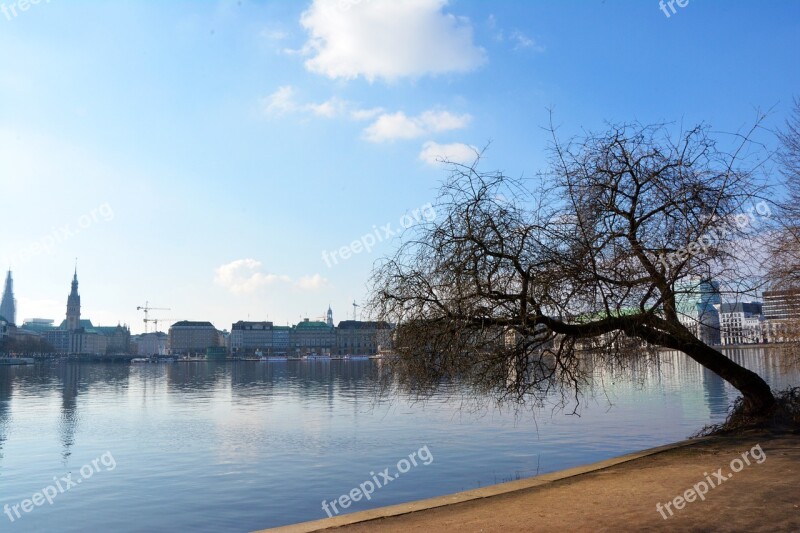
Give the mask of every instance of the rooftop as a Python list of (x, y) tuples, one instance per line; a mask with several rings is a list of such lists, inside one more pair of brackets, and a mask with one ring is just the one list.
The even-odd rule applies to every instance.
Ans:
[(302, 322), (296, 325), (296, 329), (318, 329), (322, 328), (329, 329), (331, 328), (325, 322), (317, 321), (310, 321), (307, 319)]
[(171, 328), (180, 327), (206, 327), (216, 329), (210, 322), (206, 321), (179, 321), (172, 325)]
[(390, 324), (384, 321), (364, 321), (347, 320), (343, 321), (340, 321), (338, 325), (338, 329), (391, 329)]

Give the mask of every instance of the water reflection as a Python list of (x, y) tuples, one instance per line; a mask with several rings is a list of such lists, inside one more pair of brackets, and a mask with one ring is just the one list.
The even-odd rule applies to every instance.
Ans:
[(706, 368), (702, 368), (702, 379), (703, 389), (705, 393), (704, 397), (712, 420), (719, 420), (725, 418), (728, 412), (729, 404), (725, 383), (721, 378), (711, 371)]
[[(287, 401), (324, 398), (331, 404), (336, 397), (351, 398), (373, 396), (379, 371), (378, 363), (370, 361), (321, 361), (313, 362), (283, 361), (279, 362), (245, 362), (235, 363), (213, 362), (131, 366), (119, 364), (96, 365), (68, 363), (22, 367), (0, 367), (0, 450), (5, 439), (15, 385), (28, 396), (45, 396), (58, 389), (60, 395), (60, 419), (59, 430), (64, 458), (68, 457), (79, 430), (79, 397), (93, 390), (119, 394), (129, 390), (144, 400), (165, 394), (207, 397), (225, 390), (234, 401), (253, 399), (270, 402), (277, 398)], [(702, 400), (712, 419), (724, 417), (735, 393), (721, 378), (677, 352), (663, 352), (659, 357), (659, 364), (635, 364), (622, 370), (611, 370), (601, 367), (592, 369), (593, 380), (588, 393), (596, 395), (630, 387), (643, 390), (671, 392), (693, 383), (701, 384)], [(759, 347), (755, 348), (728, 350), (729, 357), (756, 372), (778, 388), (797, 373), (786, 373), (779, 355)]]
[[(324, 398), (332, 403), (336, 397), (373, 399), (380, 365), (374, 361), (258, 362), (225, 363), (226, 362), (181, 363), (157, 365), (87, 364), (67, 363), (21, 367), (0, 367), (0, 449), (5, 439), (15, 385), (27, 396), (45, 396), (58, 389), (60, 395), (60, 435), (64, 457), (68, 457), (79, 430), (80, 397), (95, 392), (122, 394), (129, 391), (145, 400), (149, 397), (158, 397), (164, 394), (205, 397), (226, 391), (234, 401), (256, 398), (260, 401), (271, 401), (277, 398), (287, 401)], [(712, 418), (724, 417), (735, 393), (721, 378), (677, 352), (662, 352), (658, 364), (632, 364), (621, 371), (599, 367), (591, 369), (593, 377), (588, 394), (601, 394), (631, 387), (641, 390), (673, 392), (694, 383), (699, 384), (703, 402)], [(728, 350), (729, 357), (764, 377), (774, 388), (796, 379), (797, 372), (788, 373), (781, 364), (780, 355), (758, 348)]]
[(0, 372), (0, 475), (2, 472), (3, 445), (7, 437), (7, 429), (10, 419), (10, 405), (13, 393), (13, 371)]
[[(553, 414), (552, 406), (532, 410), (521, 418), (487, 403), (483, 411), (464, 411), (458, 385), (420, 405), (401, 395), (379, 402), (375, 386), (382, 369), (379, 361), (191, 363), (129, 365), (115, 364), (57, 364), (0, 368), (0, 503), (14, 503), (65, 471), (71, 471), (109, 450), (119, 462), (118, 470), (80, 488), (87, 497), (64, 499), (56, 506), (42, 507), (25, 520), (35, 530), (81, 531), (81, 513), (90, 512), (110, 530), (128, 530), (134, 521), (141, 530), (192, 529), (242, 531), (318, 518), (320, 499), (339, 495), (374, 469), (388, 466), (426, 444), (436, 456), (435, 467), (415, 471), (407, 479), (378, 494), (366, 505), (373, 507), (474, 488), (521, 473), (550, 472), (685, 438), (707, 424), (722, 421), (737, 391), (680, 353), (661, 353), (658, 365), (636, 363), (623, 370), (595, 367), (580, 406), (581, 418)], [(731, 357), (765, 377), (775, 389), (798, 383), (798, 373), (782, 373), (779, 356), (761, 348), (731, 351)], [(199, 511), (207, 522), (196, 523)]]
[(62, 452), (62, 456), (65, 462), (71, 454), (70, 451), (75, 441), (75, 436), (77, 429), (78, 422), (77, 401), (81, 384), (81, 372), (84, 366), (75, 364), (66, 364), (64, 365), (59, 365), (58, 374), (60, 380), (61, 392), (61, 417), (59, 427), (59, 432), (61, 436)]

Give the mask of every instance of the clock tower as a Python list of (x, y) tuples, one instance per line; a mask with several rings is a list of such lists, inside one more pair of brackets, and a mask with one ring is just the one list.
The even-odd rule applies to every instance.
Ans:
[(67, 329), (70, 331), (74, 331), (80, 328), (80, 296), (78, 292), (78, 288), (77, 269), (75, 272), (71, 287), (71, 291), (67, 303), (67, 311), (66, 315)]

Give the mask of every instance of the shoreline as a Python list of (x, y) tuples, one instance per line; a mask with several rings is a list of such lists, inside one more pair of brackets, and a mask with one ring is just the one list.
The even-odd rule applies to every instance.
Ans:
[[(569, 527), (603, 529), (599, 526), (629, 529), (691, 529), (701, 527), (697, 522), (709, 515), (712, 520), (723, 507), (744, 508), (742, 497), (755, 499), (760, 492), (773, 492), (778, 479), (787, 486), (786, 496), (792, 499), (792, 506), (776, 508), (771, 531), (800, 530), (800, 491), (796, 488), (800, 478), (800, 435), (757, 432), (734, 437), (717, 436), (686, 440), (552, 473), (441, 496), (262, 530), (257, 533), (306, 533), (340, 528), (344, 531), (423, 531), (428, 528), (438, 531), (513, 531), (554, 530)], [(655, 504), (670, 502), (703, 479), (703, 472), (714, 472), (753, 447), (763, 445), (765, 460), (736, 474), (737, 483), (721, 486), (702, 502), (688, 504), (686, 508), (666, 518), (659, 516)], [(762, 527), (770, 521), (769, 510), (762, 507), (757, 515), (740, 510), (738, 518), (746, 523), (734, 524), (730, 516), (725, 516), (733, 531), (745, 529), (749, 520)], [(590, 509), (579, 509), (588, 496), (592, 499)], [(653, 490), (641, 490), (644, 480)], [(531, 518), (536, 519), (536, 527), (532, 528)], [(776, 501), (773, 496), (763, 501)]]

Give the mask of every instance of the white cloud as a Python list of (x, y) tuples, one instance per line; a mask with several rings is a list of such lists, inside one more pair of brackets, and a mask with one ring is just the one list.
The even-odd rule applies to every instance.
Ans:
[(438, 166), (444, 163), (471, 164), (477, 159), (479, 153), (476, 147), (462, 143), (439, 144), (431, 141), (424, 144), (422, 150), (419, 155), (420, 159), (433, 166)]
[(333, 119), (334, 118), (343, 117), (356, 121), (363, 121), (368, 120), (383, 112), (383, 108), (375, 108), (363, 109), (351, 102), (335, 97), (329, 99), (321, 103), (301, 103), (296, 98), (296, 90), (291, 86), (282, 86), (270, 95), (261, 99), (261, 108), (266, 116), (279, 116), (294, 113), (302, 113), (311, 114), (318, 117)]
[(287, 276), (283, 276), (272, 274), (263, 273), (261, 270), (262, 263), (253, 259), (241, 259), (222, 265), (215, 270), (215, 282), (235, 294), (242, 294), (251, 293), (263, 287), (279, 282), (289, 282), (292, 280)]
[(320, 104), (308, 104), (304, 107), (315, 115), (327, 118), (334, 118), (343, 114), (346, 103), (335, 97)]
[(320, 288), (326, 286), (329, 281), (318, 274), (314, 274), (313, 276), (306, 276), (302, 277), (297, 281), (296, 285), (300, 288), (306, 290), (312, 290)]
[(512, 32), (510, 38), (517, 43), (514, 48), (515, 50), (524, 49), (531, 49), (537, 52), (543, 52), (545, 47), (538, 45), (534, 39), (530, 38), (523, 33), (517, 30), (517, 31)]
[(306, 290), (318, 289), (327, 285), (328, 280), (317, 274), (301, 277), (295, 283), (290, 276), (273, 274), (264, 272), (260, 261), (248, 258), (233, 261), (218, 267), (215, 271), (215, 283), (235, 294), (251, 294), (264, 287), (276, 284), (293, 284), (299, 288)]
[(402, 112), (380, 115), (364, 132), (364, 139), (376, 143), (404, 139), (415, 139), (430, 133), (437, 133), (466, 128), (473, 118), (468, 114), (456, 115), (446, 111), (437, 111), (429, 110), (416, 117), (410, 117)]
[(379, 115), (384, 112), (384, 108), (377, 107), (376, 108), (364, 109), (356, 109), (349, 112), (349, 115), (352, 120), (358, 121), (362, 121), (369, 120)]
[(417, 138), (425, 134), (425, 130), (420, 123), (420, 121), (407, 116), (402, 112), (390, 114), (383, 114), (371, 125), (365, 131), (365, 138), (372, 142), (381, 142), (399, 139), (412, 139)]
[(362, 76), (371, 82), (378, 78), (391, 81), (399, 78), (472, 71), (486, 61), (485, 51), (474, 44), (472, 27), (467, 19), (442, 12), (448, 0), (314, 0), (313, 4), (301, 17), (301, 24), (309, 34), (309, 39), (301, 52), (312, 56), (305, 63), (307, 70), (333, 78), (353, 79)]
[(279, 41), (287, 39), (289, 37), (289, 33), (282, 30), (274, 29), (266, 29), (266, 28), (261, 31), (261, 36), (265, 39), (271, 41)]
[(295, 91), (293, 87), (289, 86), (283, 86), (269, 96), (264, 98), (261, 101), (264, 112), (268, 115), (281, 115), (296, 111), (298, 107), (295, 101)]
[(466, 128), (473, 118), (468, 114), (455, 115), (447, 111), (427, 111), (421, 114), (419, 121), (430, 131), (437, 132), (441, 132)]

